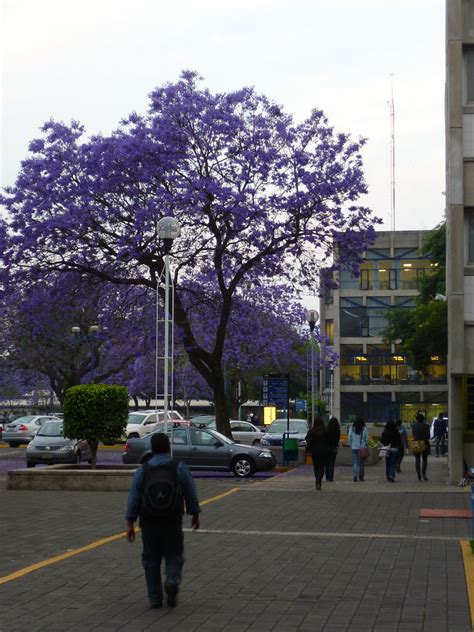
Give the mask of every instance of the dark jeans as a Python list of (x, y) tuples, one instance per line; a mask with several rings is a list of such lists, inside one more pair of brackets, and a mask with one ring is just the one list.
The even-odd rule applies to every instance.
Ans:
[(440, 435), (435, 437), (435, 444), (436, 456), (440, 456), (440, 444), (441, 446), (441, 454), (444, 456), (446, 453), (445, 435)]
[(327, 453), (312, 453), (313, 468), (314, 472), (315, 479), (317, 483), (321, 483), (323, 478), (326, 466), (328, 461), (328, 457)]
[(327, 457), (327, 461), (325, 467), (325, 477), (327, 481), (334, 481), (334, 475), (335, 463), (338, 450), (337, 448), (334, 448), (329, 451), (329, 453)]
[[(428, 452), (427, 450), (422, 453), (415, 454), (415, 466), (418, 479), (421, 479), (422, 475), (425, 478), (427, 470)], [(420, 461), (422, 461), (422, 467), (420, 471)]]
[(141, 522), (143, 548), (142, 559), (150, 604), (155, 605), (163, 602), (163, 595), (161, 575), (161, 560), (165, 558), (165, 570), (166, 576), (165, 583), (176, 586), (180, 584), (183, 561), (183, 544), (182, 519), (163, 526), (149, 522)]
[(397, 469), (399, 469), (403, 460), (405, 452), (405, 448), (406, 447), (402, 446), (398, 453), (397, 461), (396, 466), (397, 464)]
[(398, 458), (398, 450), (390, 450), (390, 456), (385, 458), (386, 471), (386, 475), (387, 479), (395, 479), (396, 467), (397, 462)]

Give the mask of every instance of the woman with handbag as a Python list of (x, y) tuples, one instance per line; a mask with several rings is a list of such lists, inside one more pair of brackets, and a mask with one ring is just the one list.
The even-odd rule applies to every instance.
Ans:
[(386, 476), (388, 482), (395, 482), (396, 468), (399, 453), (403, 445), (401, 436), (394, 421), (388, 421), (381, 437), (381, 444), (389, 448), (388, 454), (385, 458)]
[(315, 478), (316, 489), (320, 491), (321, 489), (322, 478), (323, 478), (328, 458), (329, 452), (327, 441), (327, 431), (321, 418), (317, 417), (314, 422), (313, 426), (306, 435), (307, 450), (311, 453)]
[(416, 417), (416, 421), (412, 429), (413, 438), (412, 451), (415, 456), (415, 467), (418, 480), (428, 480), (427, 475), (427, 468), (428, 456), (430, 453), (430, 428), (425, 422), (425, 418), (422, 413), (418, 413)]
[(338, 447), (340, 439), (340, 426), (337, 418), (333, 417), (329, 421), (326, 430), (326, 434), (328, 449), (328, 457), (325, 469), (325, 475), (326, 481), (332, 482), (334, 479), (334, 474), (335, 462), (338, 450)]
[(360, 481), (364, 481), (365, 465), (365, 461), (368, 455), (368, 432), (364, 422), (361, 418), (357, 418), (354, 422), (348, 433), (348, 441), (352, 451), (352, 464), (353, 478), (354, 482)]

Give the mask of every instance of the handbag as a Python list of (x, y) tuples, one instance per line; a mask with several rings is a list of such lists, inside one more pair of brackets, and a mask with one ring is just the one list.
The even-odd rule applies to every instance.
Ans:
[(359, 448), (361, 449), (359, 453), (361, 458), (365, 458), (369, 457), (370, 453), (370, 451), (368, 447), (367, 446)]
[(379, 455), (380, 458), (386, 458), (390, 457), (391, 454), (390, 445), (386, 446), (383, 446), (380, 448)]
[(419, 441), (415, 440), (417, 441), (413, 441), (411, 446), (413, 454), (421, 454), (425, 451), (427, 447), (425, 442), (423, 441)]

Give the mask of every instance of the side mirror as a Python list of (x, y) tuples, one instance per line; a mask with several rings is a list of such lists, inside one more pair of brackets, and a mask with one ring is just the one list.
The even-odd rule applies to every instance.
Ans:
[(214, 444), (214, 445), (216, 448), (219, 447), (223, 447), (224, 445), (224, 443), (220, 441), (216, 441)]

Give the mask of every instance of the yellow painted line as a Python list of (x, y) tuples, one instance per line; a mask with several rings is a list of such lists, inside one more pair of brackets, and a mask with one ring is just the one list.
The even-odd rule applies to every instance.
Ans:
[(461, 540), (460, 544), (463, 557), (467, 591), (469, 602), (471, 618), (471, 624), (474, 630), (474, 555), (471, 549), (469, 540)]
[[(127, 533), (123, 532), (118, 534), (106, 537), (79, 548), (68, 551), (64, 553), (20, 569), (0, 578), (0, 585), (4, 584), (22, 577), (28, 574), (77, 555), (94, 549), (114, 541), (124, 538)], [(235, 487), (223, 493), (200, 502), (201, 507), (226, 497), (238, 491), (240, 487)], [(141, 531), (138, 527), (135, 531)]]

